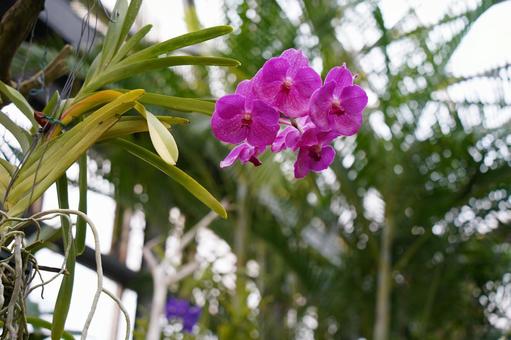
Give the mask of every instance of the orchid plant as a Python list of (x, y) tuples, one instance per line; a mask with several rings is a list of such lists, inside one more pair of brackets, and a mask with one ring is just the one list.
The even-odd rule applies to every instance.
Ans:
[[(101, 51), (92, 63), (80, 88), (73, 97), (64, 97), (55, 91), (42, 112), (36, 112), (13, 84), (0, 83), (0, 92), (24, 114), (30, 123), (30, 129), (22, 129), (2, 113), (0, 122), (18, 141), (23, 156), (16, 160), (0, 159), (0, 247), (9, 249), (11, 261), (3, 261), (0, 265), (1, 278), (0, 283), (0, 318), (3, 323), (3, 338), (24, 338), (27, 334), (27, 322), (39, 328), (51, 329), (51, 339), (71, 338), (64, 329), (73, 290), (75, 258), (84, 251), (87, 224), (97, 240), (97, 232), (86, 213), (87, 179), (87, 150), (97, 143), (110, 143), (118, 145), (130, 153), (165, 173), (224, 219), (227, 215), (225, 209), (204, 187), (176, 166), (179, 157), (178, 146), (169, 129), (188, 123), (188, 119), (171, 116), (154, 116), (145, 105), (156, 105), (173, 111), (202, 113), (208, 115), (214, 110), (214, 103), (202, 99), (176, 97), (147, 92), (143, 89), (111, 89), (112, 84), (139, 73), (183, 65), (238, 66), (237, 60), (219, 57), (168, 55), (184, 47), (196, 44), (230, 33), (233, 29), (228, 26), (219, 26), (197, 31), (151, 45), (140, 50), (136, 48), (152, 27), (148, 24), (129, 37), (129, 33), (140, 8), (142, 0), (118, 0), (113, 10), (113, 19), (109, 26)], [(65, 261), (56, 276), (64, 274), (51, 323), (25, 315), (25, 297), (34, 289), (29, 289), (32, 277), (31, 266), (37, 271), (39, 267), (32, 254), (62, 234), (65, 251)], [(80, 211), (68, 209), (66, 170), (75, 162), (79, 162)], [(60, 209), (27, 215), (30, 207), (55, 182), (57, 186)], [(41, 229), (41, 223), (56, 216), (61, 218), (60, 229), (49, 235), (29, 239), (23, 230), (32, 224)], [(117, 299), (102, 287), (100, 244), (96, 241), (96, 262), (98, 277), (98, 286), (87, 321), (82, 332), (82, 340), (86, 337), (100, 294), (105, 293)], [(143, 148), (125, 137), (138, 132), (148, 132), (156, 152)], [(5, 301), (3, 292), (8, 290), (11, 294)], [(77, 217), (76, 224), (70, 219), (72, 215)], [(133, 110), (137, 115), (127, 114)], [(129, 339), (129, 329), (125, 335)], [(70, 231), (76, 229), (75, 235)]]

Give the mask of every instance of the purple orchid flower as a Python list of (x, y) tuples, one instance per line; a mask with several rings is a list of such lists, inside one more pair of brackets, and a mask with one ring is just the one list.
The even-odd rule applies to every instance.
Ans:
[(294, 174), (297, 179), (305, 177), (310, 171), (318, 172), (327, 168), (332, 163), (335, 156), (335, 150), (330, 144), (332, 140), (336, 137), (336, 133), (322, 131), (316, 128), (311, 128), (304, 132), (298, 144), (299, 148), (297, 159), (294, 166)]
[(300, 131), (294, 127), (290, 126), (279, 132), (273, 143), (271, 147), (272, 152), (276, 153), (288, 148), (295, 150), (298, 144), (300, 137)]
[(201, 311), (200, 307), (192, 305), (187, 300), (183, 299), (173, 298), (168, 298), (166, 305), (166, 315), (167, 319), (180, 319), (182, 322), (184, 331), (188, 332), (192, 332), (193, 328), (197, 323), (200, 317)]
[(362, 124), (362, 111), (366, 107), (368, 100), (367, 96), (364, 90), (357, 85), (353, 85), (353, 76), (344, 64), (342, 67), (334, 67), (327, 75), (324, 86), (315, 91), (310, 100), (310, 116), (312, 120), (317, 127), (324, 131), (329, 130), (335, 131), (342, 135), (349, 136), (357, 133)]
[(279, 118), (278, 112), (265, 103), (259, 100), (252, 100), (244, 96), (237, 94), (223, 96), (217, 101), (212, 118), (212, 130), (215, 136), (220, 140), (229, 143), (236, 144), (247, 140), (252, 146), (261, 146), (270, 145), (274, 140), (279, 128), (278, 122)]
[(226, 157), (220, 164), (220, 168), (228, 167), (234, 164), (235, 161), (238, 160), (243, 164), (250, 162), (257, 166), (262, 165), (261, 161), (256, 157), (264, 151), (265, 147), (255, 147), (250, 145), (246, 143), (242, 143), (234, 148)]
[(255, 77), (253, 81), (253, 87), (254, 91), (260, 99), (275, 107), (286, 115), (293, 118), (300, 117), (306, 115), (308, 108), (309, 100), (314, 91), (321, 86), (321, 78), (312, 68), (308, 66), (308, 61), (301, 51), (290, 49), (283, 52), (281, 56), (273, 58), (267, 61)]

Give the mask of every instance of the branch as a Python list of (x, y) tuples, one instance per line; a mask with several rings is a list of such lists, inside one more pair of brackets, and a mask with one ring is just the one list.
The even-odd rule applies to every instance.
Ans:
[(44, 0), (18, 0), (5, 14), (0, 22), (0, 79), (9, 85), (10, 79), (10, 66), (15, 54), (19, 47), (32, 30), (33, 26), (37, 20), (39, 13), (44, 7)]
[(46, 67), (35, 74), (30, 78), (22, 82), (19, 87), (19, 92), (25, 95), (32, 89), (41, 86), (46, 86), (50, 84), (62, 76), (63, 76), (69, 72), (66, 62), (67, 57), (71, 55), (72, 51), (71, 45), (65, 45), (57, 55)]

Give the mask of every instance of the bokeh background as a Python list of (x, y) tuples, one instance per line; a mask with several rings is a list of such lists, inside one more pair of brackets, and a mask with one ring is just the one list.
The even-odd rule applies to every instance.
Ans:
[[(511, 333), (511, 24), (511, 2), (494, 0), (224, 0), (145, 0), (136, 26), (152, 23), (155, 27), (145, 43), (157, 41), (212, 25), (227, 24), (234, 26), (233, 34), (183, 51), (189, 54), (225, 55), (242, 61), (239, 68), (191, 67), (148, 73), (123, 82), (120, 86), (188, 97), (215, 98), (232, 91), (238, 82), (252, 77), (265, 61), (291, 47), (300, 48), (323, 76), (332, 67), (344, 63), (359, 75), (358, 82), (368, 91), (369, 103), (359, 135), (336, 140), (337, 158), (328, 170), (299, 181), (292, 179), (293, 154), (266, 155), (260, 168), (240, 165), (221, 170), (218, 163), (230, 150), (212, 137), (208, 117), (194, 113), (191, 125), (172, 130), (181, 151), (179, 165), (215, 195), (229, 202), (230, 219), (214, 221), (200, 231), (190, 247), (176, 252), (176, 241), (209, 211), (173, 181), (115, 147), (98, 146), (90, 152), (89, 213), (101, 229), (102, 252), (114, 262), (106, 271), (108, 285), (124, 300), (134, 320), (135, 338), (144, 339), (153, 286), (141, 252), (144, 244), (158, 237), (157, 253), (176, 268), (193, 260), (199, 263), (197, 271), (170, 287), (169, 295), (186, 299), (202, 308), (201, 319), (191, 335), (183, 333), (179, 322), (165, 322), (164, 337), (176, 339), (496, 339)], [(98, 2), (85, 0), (49, 0), (32, 36), (15, 58), (13, 74), (20, 78), (47, 64), (66, 42), (76, 44), (86, 30), (74, 26), (86, 15), (91, 16), (86, 31), (98, 31), (94, 41), (100, 42), (115, 1)], [(67, 328), (80, 329), (94, 289), (94, 272), (84, 266), (79, 269)], [(91, 329), (91, 339), (118, 339), (124, 335), (118, 309), (104, 299)], [(59, 282), (47, 287), (44, 297), (31, 295), (31, 308), (45, 317), (50, 315)], [(57, 265), (62, 259), (57, 248), (38, 252), (39, 263)], [(84, 62), (73, 69), (79, 79), (99, 48), (83, 49)], [(4, 158), (12, 157), (17, 148), (3, 131), (1, 150)], [(54, 88), (43, 88), (31, 94), (33, 103), (44, 101)], [(42, 209), (57, 206), (55, 193), (51, 190), (43, 199)], [(135, 136), (136, 142), (151, 147), (146, 135)], [(67, 174), (76, 180), (77, 172), (73, 166)], [(177, 115), (155, 109), (156, 113)]]

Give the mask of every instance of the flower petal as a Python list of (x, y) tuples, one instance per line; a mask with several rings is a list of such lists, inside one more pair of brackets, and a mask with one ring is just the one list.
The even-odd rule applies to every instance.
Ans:
[(288, 61), (280, 57), (270, 59), (266, 62), (253, 80), (253, 90), (261, 99), (272, 105), (275, 97), (280, 90), (283, 82), (286, 76), (286, 73), (289, 67)]
[(274, 108), (259, 100), (252, 101), (251, 115), (252, 113), (252, 119), (266, 125), (278, 125), (279, 119), (279, 114)]
[(271, 147), (272, 152), (276, 153), (281, 151), (287, 148), (291, 148), (294, 149), (297, 145), (300, 135), (299, 131), (295, 128), (290, 126), (281, 131), (277, 136)]
[(299, 69), (293, 79), (293, 83), (295, 88), (297, 89), (301, 96), (307, 97), (308, 100), (313, 92), (320, 87), (321, 87), (322, 83), (320, 75), (316, 71), (310, 67), (306, 67)]
[(241, 95), (245, 97), (253, 97), (254, 95), (252, 87), (252, 81), (250, 80), (244, 80), (240, 82), (236, 88), (235, 93), (239, 95)]
[(248, 148), (249, 146), (245, 144), (240, 144), (230, 151), (230, 152), (225, 158), (225, 159), (220, 162), (220, 167), (223, 168), (228, 167), (234, 164), (235, 161), (240, 158), (240, 153)]
[(353, 135), (357, 133), (361, 127), (362, 123), (362, 115), (359, 111), (359, 113), (347, 113), (333, 117), (332, 122), (332, 127), (331, 125), (332, 130), (338, 133), (338, 135), (349, 136)]
[(335, 157), (335, 151), (333, 147), (329, 145), (323, 147), (321, 151), (321, 155), (319, 160), (315, 160), (311, 158), (309, 161), (309, 165), (310, 169), (317, 172), (326, 169), (333, 161)]
[(300, 68), (307, 67), (308, 65), (308, 60), (306, 56), (304, 55), (302, 51), (296, 49), (290, 48), (292, 49), (285, 50), (281, 55), (281, 57), (285, 59), (289, 62), (290, 68), (288, 72), (288, 76), (293, 76)]
[(331, 129), (331, 121), (329, 115), (332, 105), (332, 98), (336, 84), (333, 82), (329, 82), (314, 92), (310, 100), (310, 116), (313, 123), (318, 127), (323, 130)]
[(297, 158), (297, 159), (294, 165), (294, 174), (295, 178), (299, 179), (302, 178), (306, 176), (310, 170), (309, 162), (310, 158), (308, 156), (308, 148), (300, 148)]
[(341, 66), (338, 66), (331, 69), (328, 73), (325, 79), (325, 84), (329, 82), (334, 81), (337, 85), (338, 88), (341, 89), (347, 86), (351, 86), (353, 83), (353, 76), (349, 70), (345, 65)]
[(245, 97), (235, 94), (227, 95), (222, 97), (216, 102), (214, 115), (218, 115), (221, 119), (230, 119), (234, 117), (242, 114), (245, 109), (245, 101), (246, 101)]
[(248, 143), (249, 143), (253, 146), (260, 146), (271, 145), (274, 141), (277, 134), (279, 128), (278, 124), (276, 125), (268, 125), (264, 124), (257, 120), (253, 120), (250, 126), (247, 138)]
[(216, 138), (223, 142), (235, 144), (242, 142), (247, 137), (248, 131), (247, 127), (242, 126), (242, 121), (240, 117), (236, 116), (230, 119), (222, 119), (218, 114), (214, 114), (211, 121), (211, 125), (212, 131)]
[(341, 97), (341, 102), (343, 106), (347, 113), (359, 113), (363, 111), (367, 104), (368, 98), (366, 93), (360, 86), (356, 85), (346, 87), (342, 90)]

